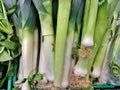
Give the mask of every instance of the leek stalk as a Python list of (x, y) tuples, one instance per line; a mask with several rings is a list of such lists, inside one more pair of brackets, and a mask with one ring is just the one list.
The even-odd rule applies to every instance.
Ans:
[(119, 27), (116, 35), (116, 39), (115, 39), (112, 52), (111, 57), (112, 67), (112, 71), (114, 75), (118, 78), (118, 81), (120, 81), (120, 60), (119, 62), (120, 56), (120, 27)]
[(90, 0), (90, 7), (88, 17), (87, 28), (86, 26), (85, 34), (82, 41), (82, 45), (86, 47), (90, 47), (94, 45), (94, 34), (96, 22), (97, 13), (98, 9), (98, 0)]
[[(73, 43), (72, 48), (75, 49), (73, 48), (78, 49), (77, 47), (79, 43), (80, 38), (81, 36), (80, 37), (81, 30), (83, 19), (82, 20), (84, 11), (85, 1), (82, 1), (82, 3), (80, 7), (78, 15), (77, 14), (76, 26), (75, 30)], [(72, 57), (73, 55), (72, 60), (70, 72), (72, 72), (74, 67), (77, 55), (77, 53), (75, 52), (76, 55), (74, 56), (73, 54)], [(73, 50), (72, 52), (74, 52)], [(77, 51), (78, 51), (78, 50), (77, 49)]]
[[(107, 29), (107, 21), (108, 23), (107, 19), (108, 15), (107, 8), (107, 1), (106, 1), (102, 4), (103, 5), (99, 7), (98, 12), (96, 25), (95, 30), (95, 43), (94, 47), (90, 48), (92, 49), (86, 48), (85, 49), (87, 52), (84, 53), (88, 53), (86, 57), (81, 57), (80, 55), (79, 60), (76, 65), (74, 69), (74, 73), (78, 76), (83, 76), (83, 77), (87, 75), (88, 74), (90, 74), (92, 66), (92, 64), (94, 60), (96, 54), (103, 38), (103, 36), (105, 33)], [(98, 35), (99, 32), (99, 37)], [(104, 16), (103, 14), (104, 12)], [(102, 25), (102, 29), (101, 27)]]
[(95, 61), (93, 65), (93, 69), (92, 76), (96, 78), (100, 77), (101, 69), (102, 69), (102, 65), (104, 61), (104, 60), (107, 50), (110, 40), (110, 34), (112, 31), (114, 37), (116, 25), (117, 14), (114, 14), (114, 18), (113, 23), (111, 29), (107, 31), (105, 35), (99, 50), (98, 51), (97, 55), (96, 56)]
[[(90, 6), (90, 4), (91, 0), (86, 0), (85, 4), (85, 8), (83, 22), (82, 35), (82, 41), (83, 39), (83, 38), (85, 34), (88, 23), (88, 17)], [(80, 75), (83, 76), (88, 73), (86, 72), (88, 71), (84, 70), (84, 67), (80, 69), (79, 66), (82, 66), (80, 65), (85, 66), (87, 66), (83, 64), (87, 64), (87, 62), (81, 58), (81, 60), (79, 57), (79, 60), (77, 64), (79, 65), (75, 65), (74, 70), (74, 74), (78, 76)], [(82, 45), (81, 46), (82, 48)], [(84, 62), (86, 63), (83, 63)]]
[[(7, 0), (6, 2), (5, 0), (6, 5), (8, 8), (8, 9), (15, 5), (19, 6), (18, 7), (16, 11), (10, 15), (12, 20), (15, 25), (15, 26), (18, 31), (18, 32), (22, 32), (21, 36), (22, 35), (20, 38), (23, 39), (21, 40), (22, 48), (22, 58), (23, 62), (22, 60), (23, 70), (23, 78), (27, 78), (29, 75), (32, 70), (33, 72), (34, 60), (34, 32), (36, 28), (36, 18), (37, 16), (35, 8), (33, 5), (31, 0), (12, 0), (12, 2)], [(27, 82), (29, 81), (26, 81), (24, 85), (23, 83), (22, 90), (30, 90), (30, 88)]]
[(109, 69), (110, 60), (109, 62), (110, 58), (111, 46), (112, 46), (115, 36), (116, 31), (116, 27), (118, 15), (120, 10), (119, 5), (120, 7), (120, 0), (115, 7), (114, 12), (113, 10), (113, 14), (112, 17), (113, 15), (113, 20), (110, 22), (113, 22), (109, 25), (111, 25), (111, 28), (110, 29), (112, 34), (111, 35), (110, 40), (107, 47), (107, 50), (103, 64), (101, 72), (99, 79), (99, 82), (102, 83), (107, 83), (107, 80), (108, 82), (110, 78), (109, 74), (110, 68)]
[[(49, 81), (53, 81), (54, 79), (53, 65), (54, 61), (53, 63), (54, 59), (54, 50), (53, 52), (54, 46), (54, 31), (53, 27), (52, 12), (52, 0), (44, 0), (46, 1), (42, 0), (33, 0), (33, 2), (35, 6), (38, 11), (40, 21), (41, 25), (41, 34), (43, 35), (41, 35), (43, 47), (42, 47), (44, 51), (44, 58), (45, 58), (43, 62), (46, 63), (46, 68), (45, 73), (47, 77), (47, 78)], [(43, 66), (45, 65), (41, 63), (40, 65), (41, 65), (39, 68), (45, 67)], [(41, 54), (43, 53), (42, 51)]]
[(70, 13), (71, 5), (71, 0), (59, 0), (58, 5), (59, 7), (58, 8), (57, 23), (57, 27), (56, 31), (57, 29), (56, 35), (55, 50), (55, 55), (54, 70), (54, 75), (55, 77), (54, 82), (54, 86), (59, 87), (61, 87), (63, 74), (64, 70), (63, 72), (64, 68), (64, 64), (65, 60), (63, 59), (65, 59), (66, 41), (67, 37), (68, 25)]
[(81, 3), (83, 2), (80, 0), (74, 0), (73, 2), (72, 0), (71, 10), (69, 22), (67, 36), (67, 42), (66, 49), (65, 58), (64, 71), (62, 84), (62, 88), (64, 88), (68, 86), (69, 84), (69, 77), (70, 71), (69, 73), (70, 69), (71, 62), (72, 52), (72, 48), (74, 37), (75, 28), (76, 20), (78, 19), (80, 22), (81, 17), (79, 18), (77, 18), (78, 14), (80, 14), (82, 13), (79, 13), (79, 9), (82, 10), (80, 9), (81, 5), (85, 2)]

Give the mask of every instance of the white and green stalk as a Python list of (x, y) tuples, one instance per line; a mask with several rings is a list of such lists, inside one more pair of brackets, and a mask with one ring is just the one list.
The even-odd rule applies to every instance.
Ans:
[(59, 87), (61, 87), (63, 77), (64, 69), (65, 58), (66, 46), (67, 36), (68, 26), (70, 14), (71, 4), (71, 0), (59, 0), (58, 3), (58, 7), (57, 22), (57, 30), (56, 28), (57, 32), (56, 35), (55, 50), (55, 55), (54, 70), (54, 75), (55, 77), (54, 82), (54, 86)]
[(66, 49), (65, 58), (64, 71), (62, 83), (62, 88), (66, 88), (68, 86), (69, 82), (69, 75), (70, 73), (69, 72), (71, 63), (71, 59), (72, 55), (71, 56), (72, 52), (72, 46), (74, 37), (75, 27), (75, 23), (78, 11), (79, 7), (79, 5), (82, 3), (80, 2), (82, 1), (78, 0), (79, 1), (75, 0), (72, 2), (71, 11), (68, 27), (67, 42)]
[[(87, 28), (88, 22), (88, 17), (90, 8), (90, 4), (91, 0), (86, 0), (85, 2), (85, 6), (84, 13), (83, 22), (82, 35), (82, 41), (83, 39), (83, 38), (85, 34)], [(82, 46), (82, 45), (81, 44), (81, 46)]]
[[(105, 35), (100, 45), (99, 46), (99, 50), (98, 48), (97, 54), (94, 61), (92, 75), (91, 73), (92, 77), (97, 78), (100, 76), (102, 64), (103, 64), (103, 60), (104, 60), (108, 45), (109, 41), (110, 33), (111, 32), (102, 26), (104, 25), (107, 23), (108, 26), (108, 22), (109, 22), (107, 18), (108, 18), (108, 5), (105, 1), (102, 6), (101, 5), (98, 13), (98, 17), (102, 20), (101, 23), (100, 22), (98, 26), (101, 25), (102, 27), (102, 30), (103, 28), (105, 32), (104, 36)], [(107, 4), (104, 4), (105, 3)]]
[[(80, 6), (79, 12), (77, 16), (76, 25), (74, 36), (73, 44), (72, 47), (78, 49), (77, 47), (80, 39), (80, 35), (82, 23), (82, 19), (84, 11), (85, 1), (83, 0)], [(74, 69), (75, 63), (77, 56), (77, 52), (76, 55), (72, 57), (72, 61), (70, 69), (70, 72), (71, 74)], [(78, 51), (78, 50), (77, 49), (77, 51)]]
[[(22, 51), (23, 63), (24, 71), (23, 69), (24, 78), (28, 78), (30, 73), (31, 73), (32, 70), (33, 72), (34, 60), (33, 62), (34, 54), (34, 34), (29, 32), (28, 30), (24, 30), (23, 33), (22, 47)], [(27, 84), (23, 84), (22, 90), (30, 90), (26, 88), (28, 88), (28, 85)], [(24, 82), (27, 83), (27, 82), (28, 81)], [(25, 85), (27, 86), (24, 86)]]
[(112, 64), (111, 68), (114, 75), (115, 76), (118, 78), (118, 82), (120, 79), (120, 74), (119, 69), (120, 71), (119, 67), (120, 69), (120, 59), (119, 61), (120, 54), (120, 26), (119, 26), (117, 31), (115, 41), (113, 43), (113, 49), (111, 55), (111, 64), (112, 62), (111, 66)]
[(114, 12), (113, 13), (113, 19), (110, 30), (111, 30), (112, 34), (112, 36), (110, 33), (111, 37), (109, 40), (108, 46), (107, 47), (107, 51), (105, 57), (105, 61), (104, 59), (103, 65), (101, 71), (101, 73), (99, 79), (100, 84), (101, 83), (105, 83), (106, 84), (109, 79), (109, 71), (110, 71), (109, 67), (110, 61), (109, 62), (110, 58), (110, 55), (111, 47), (115, 37), (116, 28), (117, 20), (120, 9), (119, 10), (120, 2), (120, 1), (119, 1), (115, 8)]
[[(14, 24), (16, 28), (16, 29), (21, 30), (20, 33), (22, 30), (22, 38), (21, 42), (22, 46), (22, 57), (23, 63), (22, 61), (23, 69), (23, 78), (27, 78), (31, 76), (32, 76), (33, 72), (31, 75), (31, 73), (33, 70), (34, 62), (33, 57), (34, 59), (34, 31), (36, 28), (37, 19), (37, 15), (34, 5), (32, 4), (32, 0), (17, 0), (13, 1), (9, 0), (9, 1), (7, 0), (6, 2), (6, 6), (7, 4), (9, 9), (11, 5), (11, 7), (15, 5), (16, 5), (17, 2), (17, 7), (18, 7), (16, 11), (11, 14), (11, 18), (14, 23)], [(27, 82), (29, 81), (26, 81), (24, 85), (23, 83), (22, 90), (30, 90), (30, 88)]]
[(90, 0), (90, 7), (88, 17), (88, 21), (86, 29), (85, 34), (82, 41), (82, 45), (86, 47), (90, 47), (94, 45), (94, 35), (96, 20), (98, 8), (98, 0)]
[(85, 77), (87, 75), (88, 71), (88, 60), (86, 60), (83, 58), (79, 58), (79, 60), (75, 66), (74, 69), (74, 74), (77, 76)]
[[(18, 74), (18, 79), (15, 83), (17, 87), (18, 84), (18, 88), (22, 88), (22, 80), (24, 79), (24, 75), (23, 70), (24, 69), (23, 66), (23, 61), (22, 54), (19, 59), (19, 63)], [(22, 46), (22, 30), (20, 30), (16, 28), (17, 30), (16, 29), (17, 32), (16, 33), (19, 38), (20, 43)]]
[[(67, 44), (65, 56), (64, 70), (63, 74), (62, 85), (62, 86), (60, 87), (65, 88), (69, 85), (69, 79), (70, 71), (71, 59), (72, 45), (72, 41), (70, 40), (72, 39), (73, 39), (73, 37), (70, 37), (72, 38), (71, 39), (69, 37), (68, 39), (67, 37)], [(72, 28), (71, 27), (71, 29), (72, 29)]]
[(95, 58), (95, 60), (93, 66), (93, 70), (91, 74), (91, 76), (95, 78), (99, 78), (101, 73), (102, 66), (104, 61), (107, 50), (108, 45), (110, 36), (110, 31), (108, 30), (105, 35), (102, 42), (97, 54)]
[[(93, 63), (98, 52), (100, 47), (103, 40), (103, 37), (107, 31), (108, 27), (108, 4), (107, 0), (105, 0), (101, 6), (99, 8), (98, 12), (96, 25), (95, 30), (95, 42), (96, 44), (93, 48), (93, 55), (91, 59), (89, 60), (88, 67), (88, 71), (89, 73), (88, 74), (90, 75), (93, 64)], [(98, 35), (99, 32), (99, 37)]]
[[(54, 50), (53, 52), (54, 46), (54, 31), (53, 27), (52, 12), (52, 0), (45, 0), (47, 1), (41, 0), (33, 0), (33, 2), (38, 11), (39, 16), (41, 25), (42, 42), (44, 49), (43, 47), (44, 51), (44, 55), (46, 66), (46, 71), (45, 71), (47, 78), (49, 81), (53, 81), (54, 79), (53, 65), (54, 61)], [(40, 64), (43, 65), (39, 67), (41, 67), (45, 64)]]
[(53, 28), (52, 13), (52, 0), (48, 0), (45, 5), (46, 9), (49, 9), (47, 10), (48, 14), (47, 12), (48, 15), (44, 15), (40, 14), (41, 26), (41, 31), (43, 40), (42, 43), (44, 48), (44, 52), (46, 67), (46, 74), (47, 78), (49, 81), (53, 81), (54, 79), (54, 72), (52, 71), (54, 71), (53, 67), (54, 59), (54, 32)]
[[(32, 76), (33, 75), (34, 63), (34, 32), (36, 29), (36, 19), (37, 21), (36, 16), (37, 18), (36, 12), (31, 0), (25, 0), (25, 1), (23, 0), (23, 3), (21, 0), (19, 1), (20, 7), (20, 11), (22, 15), (22, 16), (21, 20), (20, 20), (22, 24), (20, 25), (22, 25), (20, 29), (22, 30), (22, 51), (23, 65), (23, 69), (24, 67), (23, 72), (24, 78), (27, 78)], [(30, 90), (30, 88), (28, 84), (29, 84), (27, 80), (23, 85), (22, 88), (22, 90)], [(27, 12), (27, 15), (24, 14)], [(26, 7), (26, 9), (23, 8)], [(25, 10), (28, 9), (28, 11)], [(26, 3), (28, 4), (25, 4)]]
[[(86, 65), (87, 63), (88, 62), (84, 60), (79, 58), (79, 60), (77, 64), (75, 65), (74, 70), (74, 74), (77, 76), (85, 76), (87, 74), (87, 70), (83, 69), (84, 68), (81, 69), (79, 68)], [(83, 38), (85, 34), (88, 23), (88, 17), (90, 6), (90, 1), (92, 0), (86, 0), (84, 14), (83, 23), (82, 36), (82, 41), (83, 39)], [(82, 44), (81, 45), (82, 47)], [(79, 64), (79, 62), (80, 62), (80, 63)]]
[[(79, 76), (82, 76), (83, 77), (87, 75), (88, 76), (90, 74), (93, 62), (99, 48), (102, 40), (103, 39), (103, 35), (104, 35), (107, 29), (108, 20), (107, 19), (108, 15), (107, 8), (107, 1), (106, 1), (102, 4), (103, 5), (99, 7), (98, 12), (96, 25), (95, 30), (95, 43), (96, 45), (89, 50), (91, 51), (87, 53), (89, 53), (88, 56), (84, 57), (81, 57), (80, 55), (79, 60), (77, 63), (75, 67), (74, 73)], [(104, 12), (104, 16), (103, 14)], [(99, 36), (98, 34), (99, 32)]]
[(77, 18), (78, 14), (83, 14), (78, 12), (80, 11), (78, 10), (81, 10), (81, 5), (85, 2), (81, 3), (83, 2), (80, 0), (75, 0), (72, 2), (71, 11), (69, 22), (68, 29), (67, 39), (67, 43), (65, 57), (64, 73), (63, 75), (62, 88), (66, 88), (69, 84), (70, 69), (71, 64), (72, 60), (71, 62), (72, 58), (72, 48), (74, 39), (75, 27), (75, 25), (78, 18), (80, 22), (81, 17)]

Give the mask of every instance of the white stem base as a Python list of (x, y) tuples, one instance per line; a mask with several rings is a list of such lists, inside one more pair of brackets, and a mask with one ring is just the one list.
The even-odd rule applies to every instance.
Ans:
[(82, 40), (82, 45), (86, 47), (90, 47), (94, 45), (93, 39), (90, 37), (84, 37), (83, 42)]
[(21, 90), (30, 90), (30, 87), (27, 80), (25, 83), (23, 83)]
[(62, 88), (64, 88), (68, 87), (69, 84), (68, 81), (62, 81)]
[(76, 66), (74, 68), (74, 74), (77, 76), (85, 77), (87, 75), (88, 71), (80, 68)]
[(45, 55), (44, 53), (45, 57), (46, 68), (46, 72), (45, 72), (48, 80), (52, 82), (54, 79), (54, 70), (53, 66), (54, 56), (54, 50), (53, 52), (54, 45), (53, 47), (54, 41), (54, 36), (45, 36), (44, 39), (43, 44), (44, 48), (44, 51)]
[(99, 78), (100, 76), (100, 72), (101, 72), (100, 68), (96, 68), (96, 66), (93, 70), (92, 74), (90, 75), (95, 78)]

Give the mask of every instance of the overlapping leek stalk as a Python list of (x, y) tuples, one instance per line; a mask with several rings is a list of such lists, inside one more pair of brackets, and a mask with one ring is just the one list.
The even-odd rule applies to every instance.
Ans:
[(54, 65), (55, 63), (54, 68), (54, 74), (55, 78), (54, 81), (54, 85), (58, 87), (61, 87), (61, 85), (63, 77), (64, 70), (65, 54), (66, 48), (65, 50), (66, 46), (66, 41), (67, 37), (68, 25), (70, 14), (71, 4), (71, 0), (59, 0), (58, 4), (58, 8), (57, 21), (57, 27), (56, 31), (57, 29), (56, 35), (55, 50), (55, 60)]
[[(41, 50), (44, 50), (40, 52), (41, 55), (40, 56), (41, 58), (44, 52), (44, 60), (46, 61), (42, 61), (42, 58), (40, 61), (41, 64), (38, 65), (40, 65), (39, 68), (41, 68), (43, 68), (45, 64), (46, 68), (44, 72), (46, 74), (47, 78), (49, 81), (53, 81), (54, 79), (54, 74), (53, 70), (54, 70), (53, 68), (54, 64), (53, 66), (54, 60), (54, 31), (53, 27), (52, 12), (52, 0), (44, 0), (46, 1), (42, 0), (33, 0), (33, 2), (35, 6), (38, 11), (41, 27), (41, 39), (42, 39), (41, 43), (43, 47), (41, 47)], [(40, 73), (41, 73), (41, 69), (40, 69)], [(43, 72), (42, 73), (43, 75)]]

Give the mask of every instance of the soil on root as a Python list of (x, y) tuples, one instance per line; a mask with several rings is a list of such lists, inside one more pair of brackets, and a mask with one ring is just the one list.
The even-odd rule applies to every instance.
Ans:
[(46, 84), (42, 84), (38, 83), (37, 85), (37, 89), (38, 88), (45, 90), (81, 90), (83, 88), (88, 88), (90, 89), (85, 89), (88, 90), (94, 90), (90, 88), (89, 88), (90, 86), (90, 81), (86, 78), (79, 77), (74, 75), (73, 73), (71, 76), (70, 74), (70, 79), (69, 86), (66, 88), (65, 89), (61, 88), (54, 87), (53, 82), (49, 82)]

